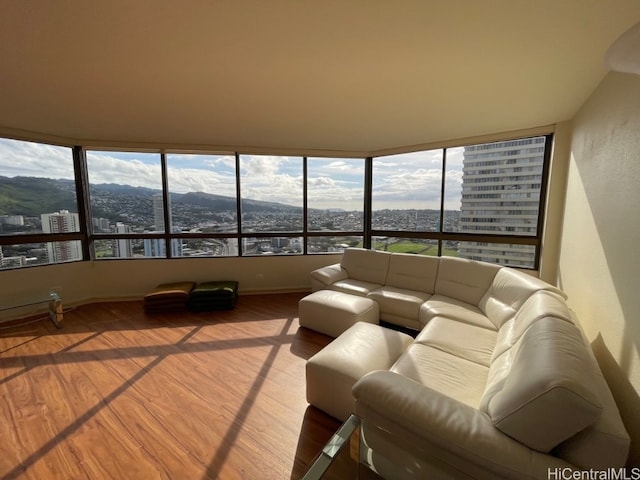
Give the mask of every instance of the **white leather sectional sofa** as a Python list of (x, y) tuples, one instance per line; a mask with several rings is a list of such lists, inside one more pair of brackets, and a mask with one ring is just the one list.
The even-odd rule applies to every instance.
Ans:
[(558, 478), (562, 469), (586, 470), (625, 466), (630, 441), (614, 401), (587, 342), (568, 307), (563, 291), (530, 275), (510, 268), (456, 258), (420, 256), (347, 248), (340, 263), (312, 271), (312, 290), (329, 289), (373, 299), (379, 304), (381, 320), (417, 330), (415, 338), (388, 369), (371, 371), (353, 385), (354, 411), (361, 419), (367, 460), (384, 478), (419, 478), (538, 479)]

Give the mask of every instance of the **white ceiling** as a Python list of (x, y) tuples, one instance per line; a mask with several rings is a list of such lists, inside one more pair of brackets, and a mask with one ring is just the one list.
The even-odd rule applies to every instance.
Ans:
[(2, 0), (0, 8), (0, 127), (54, 135), (87, 143), (114, 142), (150, 142), (159, 144), (296, 150), (301, 149), (367, 152), (547, 125), (571, 118), (606, 74), (603, 59), (609, 45), (640, 18), (639, 0), (325, 0), (321, 1), (235, 0), (95, 0)]

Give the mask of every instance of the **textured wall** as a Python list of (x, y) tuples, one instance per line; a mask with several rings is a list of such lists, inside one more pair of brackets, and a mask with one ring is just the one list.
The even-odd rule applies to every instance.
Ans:
[(574, 118), (565, 212), (558, 272), (560, 286), (569, 294), (569, 302), (581, 321), (620, 404), (627, 427), (634, 438), (631, 461), (640, 465), (640, 291), (638, 287), (640, 270), (640, 77), (628, 74), (609, 73)]

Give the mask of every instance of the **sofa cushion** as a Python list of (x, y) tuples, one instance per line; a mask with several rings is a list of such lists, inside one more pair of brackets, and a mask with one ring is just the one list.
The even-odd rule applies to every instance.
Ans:
[(298, 304), (299, 325), (333, 337), (337, 337), (357, 322), (362, 322), (379, 324), (379, 308), (377, 303), (365, 297), (350, 295), (328, 289), (324, 289), (310, 294), (301, 299)]
[(435, 287), (434, 293), (445, 296), (457, 299), (463, 302), (477, 306), (479, 302), (488, 289), (493, 279), (502, 266), (454, 257), (441, 257)]
[(465, 302), (454, 298), (436, 294), (429, 298), (420, 308), (419, 317), (419, 321), (422, 326), (426, 326), (432, 318), (439, 317), (445, 317), (492, 330), (495, 330), (495, 326), (477, 306)]
[(185, 309), (189, 300), (189, 296), (196, 283), (191, 281), (184, 281), (171, 283), (161, 284), (144, 296), (144, 310), (149, 313), (160, 313)]
[(418, 343), (413, 343), (391, 368), (392, 372), (397, 373), (433, 389), (474, 408), (478, 408), (483, 392), (489, 368), (481, 365), (432, 347)]
[(415, 342), (435, 348), (486, 367), (490, 366), (493, 349), (496, 342), (497, 332), (487, 329), (443, 317), (437, 317), (432, 319), (422, 331), (417, 335)]
[(530, 296), (514, 316), (502, 325), (498, 332), (496, 343), (493, 354), (494, 359), (498, 357), (507, 350), (511, 348), (530, 326), (537, 321), (546, 317), (552, 317), (572, 323), (574, 322), (570, 311), (564, 299), (558, 295), (549, 291), (539, 291)]
[(326, 288), (333, 283), (348, 278), (348, 274), (338, 263), (313, 270), (310, 275), (311, 277), (311, 287), (313, 292)]
[(352, 393), (352, 387), (363, 375), (375, 370), (388, 369), (406, 349), (413, 339), (409, 335), (369, 323), (357, 322), (308, 360), (306, 364), (306, 384), (307, 400), (314, 406), (343, 421), (352, 413), (354, 400)]
[(352, 279), (348, 279), (338, 281), (328, 286), (328, 289), (344, 293), (365, 297), (369, 295), (369, 293), (382, 287), (382, 285), (365, 281)]
[(498, 329), (514, 315), (523, 303), (535, 292), (543, 290), (554, 292), (555, 294), (564, 295), (562, 291), (539, 279), (525, 273), (509, 268), (501, 268), (494, 277), (489, 288), (477, 305), (494, 324)]
[(350, 279), (358, 280), (370, 283), (381, 285), (385, 284), (391, 254), (387, 252), (378, 251), (360, 248), (347, 248), (344, 252), (341, 262), (341, 267), (346, 270)]
[(407, 325), (415, 328), (418, 322), (420, 307), (431, 295), (423, 292), (410, 290), (389, 286), (384, 286), (369, 293), (368, 298), (377, 302), (380, 308), (380, 317), (382, 320), (393, 321), (400, 318), (408, 319), (412, 321), (412, 325)]
[(386, 278), (385, 285), (402, 289), (423, 292), (430, 294), (434, 293), (435, 282), (439, 264), (439, 258), (420, 255), (396, 253), (390, 256), (388, 272)]
[(532, 324), (513, 347), (493, 361), (481, 407), (487, 412), (498, 429), (535, 450), (546, 452), (595, 422), (601, 413), (601, 402), (592, 387), (592, 378), (597, 372), (579, 330), (574, 325), (559, 319), (545, 317)]

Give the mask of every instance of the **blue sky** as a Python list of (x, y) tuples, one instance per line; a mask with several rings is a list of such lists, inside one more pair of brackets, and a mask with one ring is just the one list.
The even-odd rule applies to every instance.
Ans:
[[(440, 208), (440, 198), (442, 149), (374, 158), (374, 210), (384, 208)], [(241, 190), (243, 197), (302, 206), (302, 192), (303, 174), (301, 156), (240, 155)], [(364, 166), (364, 159), (308, 158), (308, 201), (311, 208), (341, 208), (347, 210), (362, 210)], [(169, 190), (178, 193), (198, 191), (235, 197), (235, 157), (229, 155), (167, 154)], [(31, 176), (73, 179), (73, 168), (70, 148), (4, 139), (0, 139), (0, 176)], [(156, 153), (89, 151), (87, 155), (90, 183), (113, 183), (161, 189), (160, 155)], [(459, 209), (462, 179), (462, 148), (447, 149), (446, 209)]]

